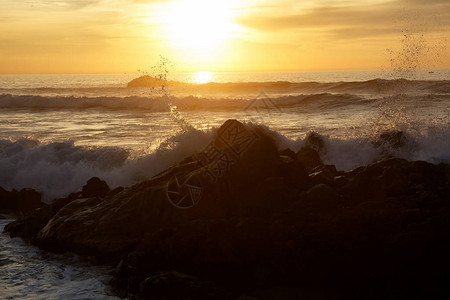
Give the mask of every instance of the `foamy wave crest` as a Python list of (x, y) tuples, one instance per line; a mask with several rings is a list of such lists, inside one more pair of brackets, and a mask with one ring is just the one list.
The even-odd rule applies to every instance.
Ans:
[[(73, 141), (57, 142), (42, 144), (35, 139), (0, 140), (0, 186), (7, 189), (31, 187), (44, 193), (44, 199), (49, 200), (75, 191), (79, 191), (89, 178), (97, 176), (105, 180), (113, 188), (117, 186), (128, 186), (150, 178), (156, 174), (179, 162), (184, 158), (202, 150), (211, 140), (215, 128), (205, 132), (191, 128), (186, 131), (179, 133), (164, 141), (153, 153), (134, 158), (130, 157), (128, 151), (117, 147), (88, 147), (76, 146)], [(411, 161), (422, 160), (434, 163), (450, 163), (450, 126), (434, 128), (422, 133), (396, 132), (385, 132), (379, 138), (365, 137), (344, 139), (327, 136), (312, 132), (305, 136), (294, 139), (290, 139), (275, 131), (261, 125), (249, 125), (262, 127), (276, 142), (279, 149), (289, 148), (296, 151), (306, 144), (311, 145), (317, 149), (325, 163), (335, 165), (338, 170), (348, 171), (358, 167), (367, 165), (383, 158), (392, 156), (406, 159)]]
[(210, 139), (211, 133), (193, 129), (178, 134), (165, 141), (154, 153), (132, 159), (127, 150), (116, 147), (102, 147), (90, 148), (75, 145), (73, 141), (57, 142), (42, 144), (38, 141), (33, 139), (7, 140), (0, 140), (0, 186), (6, 189), (18, 189), (30, 187), (43, 192), (45, 201), (66, 195), (75, 191), (79, 191), (89, 178), (97, 176), (105, 180), (113, 188), (117, 186), (128, 186), (151, 177), (204, 147)]
[(272, 136), (277, 143), (279, 149), (289, 148), (296, 152), (302, 147), (306, 145), (312, 146), (318, 150), (323, 161), (327, 164), (335, 165), (338, 170), (347, 171), (376, 162), (381, 159), (389, 157), (396, 157), (405, 159), (411, 161), (421, 160), (436, 164), (443, 163), (450, 163), (450, 124), (445, 127), (429, 127), (426, 132), (412, 132), (404, 131), (385, 132), (380, 135), (382, 137), (361, 137), (344, 139), (331, 137), (314, 132), (310, 132), (306, 136), (295, 139), (289, 139), (281, 134), (266, 127), (263, 128)]

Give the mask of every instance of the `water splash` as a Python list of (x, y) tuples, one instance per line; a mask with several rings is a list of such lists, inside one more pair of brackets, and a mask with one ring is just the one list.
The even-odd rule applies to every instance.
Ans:
[(410, 131), (414, 128), (413, 112), (406, 109), (405, 103), (406, 95), (416, 92), (411, 88), (412, 82), (409, 80), (417, 80), (418, 70), (423, 67), (423, 57), (427, 54), (428, 48), (424, 35), (420, 30), (415, 29), (412, 22), (409, 29), (401, 29), (400, 48), (396, 50), (388, 49), (390, 69), (388, 77), (396, 79), (394, 88), (391, 96), (383, 97), (378, 107), (378, 115), (375, 117), (372, 135), (372, 139), (377, 142), (383, 134), (398, 132), (404, 133), (408, 132), (412, 136), (416, 135)]
[(158, 89), (152, 87), (152, 91), (157, 92), (162, 98), (166, 103), (169, 108), (169, 112), (171, 117), (178, 125), (183, 132), (189, 131), (194, 128), (181, 114), (178, 110), (177, 106), (172, 103), (173, 97), (169, 88), (168, 84), (169, 74), (172, 67), (173, 69), (173, 64), (170, 60), (165, 57), (161, 55), (159, 61), (156, 65), (152, 67), (155, 76), (161, 83)]
[[(387, 49), (390, 57), (391, 77), (394, 78), (400, 78), (413, 80), (417, 78), (417, 71), (424, 66), (424, 58), (429, 49), (422, 33), (415, 33), (408, 29), (401, 30), (402, 37), (400, 41), (401, 46), (399, 50)], [(399, 86), (401, 89), (403, 86)]]

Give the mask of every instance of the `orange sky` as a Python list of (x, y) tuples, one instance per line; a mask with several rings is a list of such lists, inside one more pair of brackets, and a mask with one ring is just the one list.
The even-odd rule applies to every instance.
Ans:
[[(390, 58), (399, 63), (411, 63), (411, 58), (424, 68), (450, 68), (449, 36), (450, 30), (450, 0), (395, 0), (391, 1), (369, 0), (362, 1), (330, 0), (281, 0), (277, 1), (235, 0), (222, 1), (206, 0), (60, 0), (39, 0), (31, 1), (1, 0), (0, 5), (0, 73), (80, 73), (135, 72), (139, 69), (149, 69), (161, 54), (173, 62), (177, 71), (259, 71), (361, 69), (376, 69), (389, 67)], [(413, 57), (402, 57), (406, 53)]]

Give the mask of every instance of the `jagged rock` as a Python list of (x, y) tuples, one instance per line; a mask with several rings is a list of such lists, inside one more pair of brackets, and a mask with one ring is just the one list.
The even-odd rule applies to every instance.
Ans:
[(41, 207), (25, 217), (12, 222), (5, 226), (4, 231), (9, 233), (11, 238), (16, 237), (20, 237), (29, 243), (58, 211), (67, 204), (81, 196), (81, 193), (73, 193), (69, 195), (69, 196), (55, 200), (50, 204), (46, 204)]
[(15, 210), (17, 206), (16, 201), (15, 193), (7, 191), (1, 187), (0, 188), (0, 209), (3, 210), (11, 210), (11, 211)]
[(30, 213), (36, 209), (41, 207), (45, 204), (41, 200), (42, 194), (30, 188), (24, 188), (19, 192), (15, 190), (9, 192), (0, 187), (0, 209), (8, 211), (17, 215), (21, 217)]
[(296, 161), (298, 159), (296, 153), (290, 149), (286, 149), (282, 150), (278, 152), (280, 156), (283, 156), (288, 157), (292, 159), (292, 161)]
[(25, 215), (26, 215), (38, 208), (42, 207), (45, 204), (41, 201), (42, 193), (38, 192), (33, 189), (27, 188), (20, 190), (18, 198), (17, 209)]
[(124, 187), (120, 186), (118, 187), (117, 187), (111, 190), (107, 195), (109, 197), (111, 197), (123, 191), (124, 189)]
[(331, 171), (327, 169), (323, 169), (323, 170), (312, 173), (311, 172), (308, 176), (312, 186), (319, 184), (326, 184), (330, 185), (333, 184), (335, 174)]
[(92, 178), (88, 180), (86, 184), (82, 187), (82, 191), (83, 197), (103, 197), (107, 195), (110, 190), (108, 184), (104, 181), (97, 177), (92, 177)]

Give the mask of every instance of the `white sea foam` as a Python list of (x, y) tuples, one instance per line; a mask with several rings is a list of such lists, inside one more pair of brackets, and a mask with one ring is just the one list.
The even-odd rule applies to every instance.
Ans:
[(44, 193), (44, 199), (47, 200), (66, 195), (71, 192), (79, 191), (89, 178), (97, 176), (105, 180), (113, 188), (117, 186), (128, 186), (149, 178), (197, 151), (201, 150), (208, 142), (211, 133), (193, 130), (177, 134), (162, 143), (158, 149), (150, 154), (135, 158), (130, 158), (126, 150), (116, 147), (88, 147), (76, 146), (73, 141), (40, 144), (38, 140), (22, 139), (16, 141), (0, 140), (0, 186), (6, 189), (20, 189), (28, 186)]
[[(127, 151), (118, 147), (88, 147), (76, 146), (72, 141), (43, 144), (36, 140), (30, 139), (21, 139), (16, 141), (0, 140), (0, 186), (7, 189), (30, 187), (42, 192), (46, 200), (66, 195), (71, 192), (79, 191), (89, 178), (97, 176), (105, 180), (113, 188), (117, 186), (128, 186), (149, 178), (190, 155), (203, 149), (211, 139), (213, 130), (201, 131), (192, 128), (184, 132), (176, 134), (162, 143), (157, 150), (149, 154), (136, 157), (130, 157)], [(401, 147), (397, 148), (387, 143), (376, 148), (371, 137), (357, 137), (345, 139), (317, 134), (323, 141), (323, 145), (319, 151), (325, 163), (336, 165), (337, 169), (347, 171), (360, 166), (366, 165), (389, 155), (412, 160), (422, 160), (434, 163), (450, 163), (450, 128), (430, 129), (424, 133), (414, 133), (415, 135), (405, 132), (406, 143)], [(307, 137), (303, 136), (293, 139), (289, 139), (278, 132), (264, 127), (267, 132), (274, 138), (280, 149), (287, 148), (297, 151), (306, 143)]]

